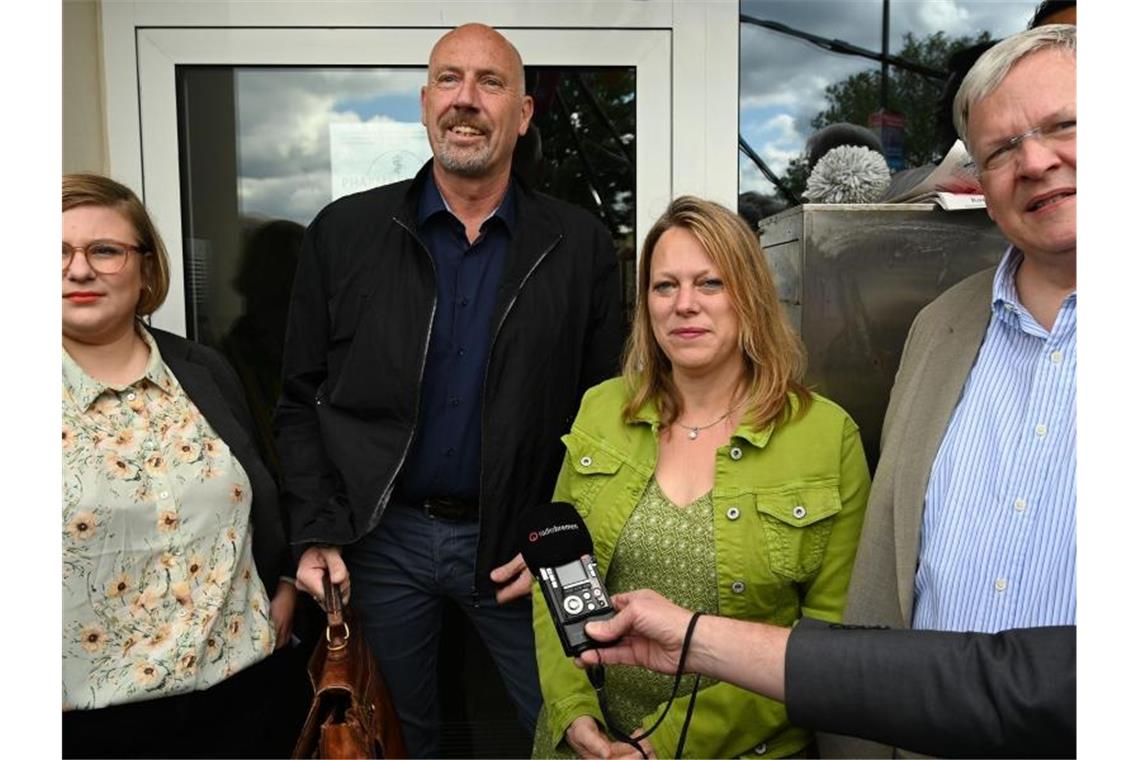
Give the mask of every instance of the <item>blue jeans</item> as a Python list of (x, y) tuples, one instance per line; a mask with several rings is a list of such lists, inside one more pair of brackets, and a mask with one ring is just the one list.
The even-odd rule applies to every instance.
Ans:
[(388, 505), (379, 525), (360, 541), (343, 549), (352, 580), (352, 607), (360, 613), (365, 634), (394, 698), (410, 757), (437, 757), (439, 753), (440, 711), (437, 696), (437, 656), (444, 600), (451, 597), (471, 620), (490, 653), (517, 708), (521, 723), (532, 737), (541, 701), (534, 647), (530, 597), (499, 606), (492, 595), (472, 596), (478, 525), (476, 521), (457, 521), (427, 517), (420, 509), (393, 502)]

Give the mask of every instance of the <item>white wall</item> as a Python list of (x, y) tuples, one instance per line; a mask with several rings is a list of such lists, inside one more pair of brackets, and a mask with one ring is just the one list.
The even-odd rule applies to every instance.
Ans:
[(62, 167), (64, 172), (90, 171), (104, 173), (109, 170), (103, 86), (99, 0), (65, 0), (62, 9)]

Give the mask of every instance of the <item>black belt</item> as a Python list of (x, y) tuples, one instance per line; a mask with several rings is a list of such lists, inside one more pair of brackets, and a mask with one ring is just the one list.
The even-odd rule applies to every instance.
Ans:
[(451, 520), (478, 520), (479, 512), (478, 500), (450, 497), (435, 497), (426, 499), (418, 505), (426, 516), (430, 518), (439, 518)]

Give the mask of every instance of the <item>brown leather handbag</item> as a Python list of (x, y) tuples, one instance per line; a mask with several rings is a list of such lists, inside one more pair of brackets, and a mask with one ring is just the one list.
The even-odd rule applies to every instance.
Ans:
[(326, 572), (324, 581), (327, 618), (325, 641), (319, 642), (312, 655), (308, 668), (314, 691), (314, 697), (304, 726), (294, 749), (293, 758), (406, 758), (407, 754), (394, 705), (374, 658), (350, 609), (343, 605), (339, 590), (331, 584)]

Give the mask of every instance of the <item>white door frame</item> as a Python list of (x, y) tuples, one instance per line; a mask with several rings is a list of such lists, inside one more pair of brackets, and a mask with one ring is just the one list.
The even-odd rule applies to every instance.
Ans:
[(637, 188), (636, 237), (638, 248), (652, 222), (673, 196), (690, 192), (735, 207), (737, 191), (738, 77), (738, 0), (581, 0), (571, 3), (528, 0), (509, 2), (434, 2), (407, 0), (392, 2), (280, 2), (240, 0), (188, 3), (103, 1), (102, 6), (103, 47), (109, 157), (112, 176), (133, 187), (144, 199), (170, 249), (172, 286), (167, 302), (153, 319), (156, 325), (185, 335), (180, 189), (178, 160), (175, 67), (180, 64), (255, 65), (424, 65), (431, 46), (444, 30), (472, 20), (498, 26), (519, 49), (525, 62), (534, 65), (613, 65), (637, 67)]

